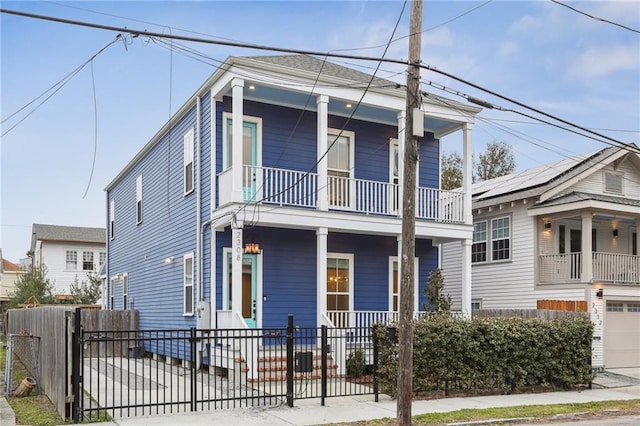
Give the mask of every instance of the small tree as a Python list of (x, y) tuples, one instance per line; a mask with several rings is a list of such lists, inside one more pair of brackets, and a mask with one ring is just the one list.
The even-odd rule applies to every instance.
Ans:
[(425, 292), (428, 302), (429, 303), (424, 306), (425, 310), (438, 313), (449, 313), (452, 305), (451, 296), (443, 294), (445, 282), (440, 268), (430, 272)]
[(445, 190), (452, 190), (462, 186), (463, 172), (462, 173), (463, 161), (459, 153), (455, 152), (444, 153), (442, 159), (441, 172), (441, 188)]
[(478, 155), (478, 163), (476, 164), (475, 181), (483, 181), (506, 175), (512, 173), (515, 169), (515, 162), (512, 147), (507, 143), (503, 141), (495, 141), (487, 145), (485, 152)]
[(95, 304), (101, 296), (102, 286), (102, 282), (99, 276), (93, 272), (89, 272), (87, 275), (88, 281), (79, 281), (77, 275), (71, 285), (70, 291), (72, 296), (74, 296), (74, 303), (83, 304)]
[(15, 289), (10, 295), (10, 300), (9, 304), (10, 308), (17, 308), (21, 304), (27, 303), (27, 300), (33, 296), (41, 304), (51, 304), (56, 303), (53, 294), (54, 286), (46, 276), (46, 272), (44, 268), (40, 267), (31, 268), (23, 274), (20, 274), (15, 284)]

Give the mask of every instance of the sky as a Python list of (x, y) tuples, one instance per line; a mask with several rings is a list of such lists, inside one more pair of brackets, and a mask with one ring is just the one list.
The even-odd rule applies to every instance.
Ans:
[[(199, 60), (178, 53), (147, 37), (115, 37), (119, 33), (4, 14), (0, 14), (1, 63), (0, 238), (3, 257), (17, 263), (29, 250), (32, 223), (75, 226), (106, 227), (105, 187), (227, 57), (272, 54), (252, 49), (179, 42), (204, 54)], [(550, 1), (428, 1), (423, 2), (422, 62), (511, 99), (626, 143), (640, 140), (640, 1), (564, 2), (575, 8), (618, 25), (593, 19)], [(211, 1), (189, 2), (147, 1), (72, 2), (2, 1), (1, 8), (117, 27), (322, 52), (332, 51), (379, 58), (394, 33), (385, 58), (407, 58), (410, 2), (394, 1)], [(608, 146), (598, 141), (532, 121), (514, 113), (484, 109), (473, 129), (474, 152), (482, 151), (488, 142), (504, 141), (512, 146), (518, 171)], [(507, 108), (527, 113), (531, 111), (457, 81), (422, 70), (423, 90), (464, 102), (462, 98), (428, 85), (429, 81)], [(382, 63), (377, 76), (405, 83), (404, 67)], [(340, 64), (371, 73), (377, 64), (355, 60), (335, 60)], [(444, 152), (460, 151), (461, 135), (444, 138)], [(54, 93), (48, 90), (86, 62), (71, 78)]]

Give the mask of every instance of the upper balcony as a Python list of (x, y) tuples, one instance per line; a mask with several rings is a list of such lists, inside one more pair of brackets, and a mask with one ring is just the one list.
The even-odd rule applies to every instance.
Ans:
[[(352, 212), (357, 214), (391, 216), (400, 217), (401, 209), (401, 185), (385, 182), (328, 175), (325, 185), (320, 183), (319, 174), (278, 168), (251, 166), (243, 166), (242, 180), (243, 184), (241, 202), (335, 211)], [(418, 187), (416, 191), (416, 219), (457, 224), (465, 224), (464, 208), (464, 193), (459, 191), (447, 191), (434, 188)], [(220, 188), (232, 188), (232, 170), (228, 169), (218, 175), (218, 184)], [(219, 191), (220, 206), (234, 201), (231, 191)], [(319, 201), (323, 193), (327, 198), (326, 208), (321, 207), (323, 203)]]
[[(627, 254), (593, 252), (591, 258), (594, 282), (629, 285), (640, 285), (640, 256)], [(579, 283), (583, 282), (582, 266), (584, 261), (584, 253), (577, 252), (553, 255), (540, 255), (538, 260), (539, 276), (539, 281), (543, 284), (566, 283)]]

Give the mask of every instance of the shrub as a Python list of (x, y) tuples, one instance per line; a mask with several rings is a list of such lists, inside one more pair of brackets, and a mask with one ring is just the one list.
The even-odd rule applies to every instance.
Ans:
[(346, 370), (347, 376), (354, 377), (359, 377), (365, 374), (366, 366), (366, 361), (364, 352), (360, 349), (356, 349), (351, 352), (347, 358), (346, 363)]

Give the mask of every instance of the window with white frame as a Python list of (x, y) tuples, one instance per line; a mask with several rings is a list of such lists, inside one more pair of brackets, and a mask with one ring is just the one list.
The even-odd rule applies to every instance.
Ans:
[(328, 191), (329, 204), (334, 207), (343, 207), (347, 208), (351, 207), (352, 192), (350, 179), (353, 175), (354, 161), (354, 144), (355, 134), (352, 132), (330, 129), (328, 133), (328, 142), (329, 148), (327, 153)]
[(487, 261), (487, 221), (482, 221), (480, 222), (475, 222), (474, 225), (473, 235), (472, 254), (472, 263), (485, 262)]
[(604, 173), (604, 191), (608, 193), (623, 194), (623, 180), (624, 176), (623, 173), (617, 173), (606, 171)]
[(106, 252), (100, 252), (99, 255), (99, 267), (102, 267), (106, 262)]
[(635, 313), (640, 312), (640, 303), (627, 303), (627, 312), (633, 312)]
[(123, 277), (123, 283), (122, 304), (122, 309), (124, 310), (128, 309), (128, 304), (127, 306), (128, 300), (128, 274), (124, 274)]
[[(389, 292), (390, 302), (389, 307), (390, 311), (397, 312), (399, 311), (400, 296), (400, 279), (399, 272), (400, 266), (398, 261), (398, 257), (392, 256), (389, 259)], [(419, 272), (419, 258), (415, 257), (414, 260), (414, 306), (419, 310), (418, 306), (419, 296)]]
[(478, 310), (482, 309), (482, 299), (472, 299), (471, 303), (471, 307), (472, 311), (474, 310)]
[(194, 273), (193, 256), (193, 252), (184, 256), (184, 270), (183, 274), (184, 278), (184, 315), (193, 315), (193, 279)]
[(492, 261), (506, 260), (510, 258), (510, 217), (502, 217), (491, 220), (491, 237), (492, 241), (491, 250), (491, 257)]
[(139, 224), (142, 222), (142, 175), (139, 175), (136, 180), (136, 223)]
[(114, 240), (115, 236), (115, 200), (111, 200), (110, 202), (109, 213), (109, 231), (110, 239)]
[(115, 276), (110, 279), (109, 294), (109, 305), (110, 309), (114, 309), (115, 297), (115, 288), (117, 280), (117, 276)]
[(192, 192), (193, 192), (194, 186), (194, 130), (190, 129), (183, 137), (184, 165), (183, 169), (184, 187), (184, 196)]
[(329, 253), (327, 256), (327, 288), (326, 295), (328, 311), (347, 311), (351, 310), (353, 300), (351, 296), (351, 283), (353, 271), (352, 269), (353, 261), (353, 255), (347, 254), (335, 254)]
[(75, 271), (78, 269), (77, 266), (77, 251), (73, 250), (67, 250), (66, 253), (66, 270), (69, 271)]
[(638, 248), (637, 231), (633, 231), (632, 234), (631, 249), (632, 255), (638, 255)]
[(95, 269), (94, 262), (94, 253), (91, 251), (83, 251), (83, 261), (82, 270), (87, 271), (92, 271)]
[(624, 305), (623, 303), (615, 302), (607, 302), (606, 307), (606, 311), (609, 312), (623, 312), (624, 310)]

